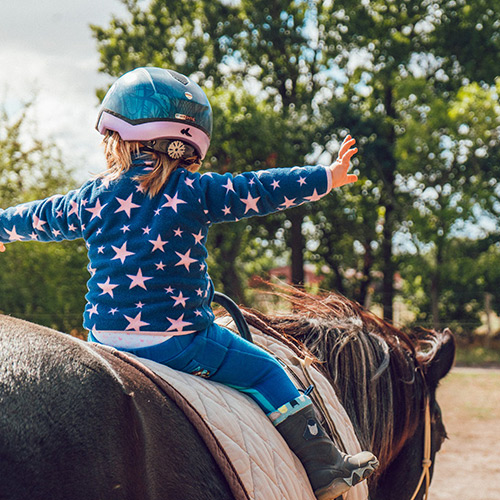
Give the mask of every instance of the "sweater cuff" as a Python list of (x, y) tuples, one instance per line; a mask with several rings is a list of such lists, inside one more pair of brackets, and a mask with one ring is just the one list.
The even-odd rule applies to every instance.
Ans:
[(331, 170), (330, 167), (326, 166), (324, 166), (325, 171), (327, 176), (327, 189), (325, 195), (329, 193), (330, 193), (333, 188), (333, 175)]

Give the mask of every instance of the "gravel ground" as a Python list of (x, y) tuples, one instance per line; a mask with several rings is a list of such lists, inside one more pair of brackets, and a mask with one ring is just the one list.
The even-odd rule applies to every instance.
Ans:
[(444, 420), (449, 438), (437, 456), (434, 475), (430, 489), (429, 500), (500, 500), (500, 369), (454, 368), (450, 374), (443, 380), (438, 390), (437, 398), (443, 412)]

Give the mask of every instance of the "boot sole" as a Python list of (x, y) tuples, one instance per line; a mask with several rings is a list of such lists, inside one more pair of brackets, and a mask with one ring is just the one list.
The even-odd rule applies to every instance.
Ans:
[(338, 478), (333, 481), (327, 486), (319, 489), (314, 492), (317, 500), (333, 500), (340, 496), (347, 491), (353, 486), (368, 478), (376, 470), (379, 465), (378, 460), (372, 460), (365, 466), (354, 470), (350, 477)]

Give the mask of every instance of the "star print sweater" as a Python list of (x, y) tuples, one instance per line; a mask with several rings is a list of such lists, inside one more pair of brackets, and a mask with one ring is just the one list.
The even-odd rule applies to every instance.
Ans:
[(238, 174), (192, 173), (184, 169), (175, 170), (161, 192), (151, 199), (135, 179), (149, 168), (142, 156), (133, 159), (133, 167), (116, 181), (93, 179), (74, 191), (0, 211), (0, 241), (6, 242), (34, 240), (43, 241), (84, 238), (88, 249), (90, 279), (88, 283), (87, 303), (84, 313), (84, 327), (94, 332), (127, 332), (140, 335), (143, 331), (158, 342), (173, 335), (202, 331), (208, 327), (214, 319), (211, 307), (214, 288), (206, 266), (207, 250), (205, 246), (208, 229), (214, 223), (233, 221), (257, 215), (264, 215), (319, 199), (331, 190), (330, 170), (322, 166), (279, 168)]

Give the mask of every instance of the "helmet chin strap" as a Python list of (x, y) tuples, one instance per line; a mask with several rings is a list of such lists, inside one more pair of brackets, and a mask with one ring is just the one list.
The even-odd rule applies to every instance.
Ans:
[(181, 140), (177, 139), (156, 139), (149, 141), (141, 141), (145, 149), (151, 151), (164, 153), (173, 159), (186, 159), (194, 156), (198, 156), (196, 149), (192, 146)]

